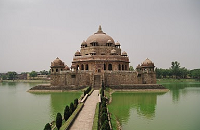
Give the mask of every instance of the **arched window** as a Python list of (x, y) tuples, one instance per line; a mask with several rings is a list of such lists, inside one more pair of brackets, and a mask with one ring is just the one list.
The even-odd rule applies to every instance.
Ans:
[(79, 65), (77, 65), (76, 70), (79, 70)]
[(127, 65), (125, 65), (125, 70), (127, 70)]
[(56, 69), (56, 72), (58, 72), (58, 69)]
[(124, 70), (124, 65), (122, 65), (122, 70)]
[(52, 72), (54, 72), (54, 69), (52, 69)]
[(104, 70), (106, 70), (106, 64), (104, 64)]
[(112, 70), (112, 64), (109, 64), (108, 66), (108, 70)]
[(82, 63), (81, 68), (81, 70), (84, 70), (84, 65)]
[(119, 63), (118, 68), (118, 70), (121, 70), (121, 65)]
[(85, 65), (85, 70), (86, 70), (90, 69), (88, 68), (88, 64)]

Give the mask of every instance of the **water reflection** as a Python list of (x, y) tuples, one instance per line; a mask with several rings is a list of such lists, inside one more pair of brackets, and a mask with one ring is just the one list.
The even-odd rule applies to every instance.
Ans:
[(136, 110), (138, 115), (142, 116), (148, 119), (152, 119), (155, 115), (156, 106), (157, 102), (157, 96), (160, 95), (165, 94), (163, 93), (143, 93), (125, 92), (116, 92), (112, 94), (113, 99), (111, 104), (109, 106), (110, 111), (112, 111), (112, 114), (116, 115), (117, 119), (121, 120), (120, 121), (120, 122), (124, 122), (126, 123), (129, 119), (131, 109), (132, 110)]
[(170, 94), (172, 95), (172, 99), (174, 103), (178, 103), (179, 102), (181, 97), (185, 97), (187, 94), (192, 93), (200, 93), (200, 90), (197, 88), (200, 88), (200, 82), (166, 82), (168, 83), (162, 82), (160, 82), (158, 83), (163, 85), (170, 90)]
[(72, 101), (73, 103), (75, 98), (79, 98), (80, 97), (82, 93), (79, 91), (77, 92), (70, 92), (56, 93), (52, 93), (50, 97), (50, 102), (51, 100), (50, 106), (51, 110), (50, 111), (51, 115), (50, 115), (52, 120), (55, 120), (56, 115), (59, 111), (62, 115), (63, 113), (66, 105), (68, 105), (69, 106)]

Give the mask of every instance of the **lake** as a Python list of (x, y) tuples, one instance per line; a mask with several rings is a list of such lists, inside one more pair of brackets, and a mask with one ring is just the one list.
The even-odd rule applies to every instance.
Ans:
[(112, 101), (109, 105), (109, 110), (121, 124), (123, 130), (199, 130), (200, 128), (200, 82), (158, 82), (158, 84), (162, 84), (171, 91), (165, 93), (143, 92), (114, 92), (112, 95)]
[(65, 92), (61, 93), (57, 92), (51, 93), (33, 93), (25, 92), (28, 90), (32, 87), (42, 83), (29, 83), (7, 82), (2, 82), (4, 83), (0, 83), (0, 130), (12, 130), (10, 129), (17, 130), (41, 130), (44, 128), (45, 124), (52, 121), (56, 119), (56, 115), (59, 111), (62, 115), (63, 114), (65, 106), (70, 104), (70, 103), (74, 101), (75, 98), (79, 98), (82, 93), (80, 92)]
[[(109, 106), (109, 111), (116, 116), (116, 117), (121, 124), (123, 130), (190, 130), (200, 130), (200, 124), (199, 122), (200, 118), (200, 82), (159, 82), (159, 84), (162, 84), (170, 90), (169, 92), (165, 93), (152, 93), (120, 92), (116, 92), (112, 94), (112, 102)], [(70, 104), (75, 98), (79, 98), (82, 93), (80, 92), (46, 93), (30, 93), (26, 91), (40, 83), (19, 83), (11, 82), (9, 83), (0, 83), (0, 130), (41, 130), (44, 128), (45, 124), (54, 120), (56, 116), (57, 112), (63, 113), (65, 106)]]

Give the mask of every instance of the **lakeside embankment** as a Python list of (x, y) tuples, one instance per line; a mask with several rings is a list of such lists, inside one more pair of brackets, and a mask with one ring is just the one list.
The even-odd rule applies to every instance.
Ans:
[(199, 79), (178, 79), (168, 78), (164, 78), (162, 79), (157, 79), (157, 83), (162, 82), (195, 82), (200, 81)]
[(30, 83), (34, 82), (32, 83), (50, 83), (50, 80), (3, 80), (0, 82), (19, 82)]

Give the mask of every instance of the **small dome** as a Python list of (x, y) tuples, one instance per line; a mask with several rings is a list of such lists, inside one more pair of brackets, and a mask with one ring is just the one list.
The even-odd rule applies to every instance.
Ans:
[(115, 46), (120, 46), (120, 42), (119, 44), (118, 40), (115, 44)]
[(122, 53), (122, 56), (127, 56), (127, 54), (124, 50)]
[(81, 56), (81, 54), (77, 49), (77, 53), (76, 51), (75, 56)]
[(111, 54), (116, 54), (116, 50), (114, 49), (112, 49), (111, 52)]
[(65, 70), (70, 70), (70, 68), (66, 65), (64, 69)]
[(150, 60), (147, 58), (142, 64), (142, 66), (154, 66), (154, 63)]
[(57, 67), (64, 66), (64, 62), (61, 62), (63, 61), (58, 58), (58, 57), (52, 62), (51, 63), (51, 67)]
[(140, 64), (138, 64), (137, 68), (141, 68)]
[(108, 40), (107, 43), (112, 43), (112, 41), (110, 40)]
[(86, 43), (84, 39), (81, 45), (84, 46), (88, 44)]

